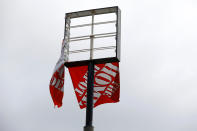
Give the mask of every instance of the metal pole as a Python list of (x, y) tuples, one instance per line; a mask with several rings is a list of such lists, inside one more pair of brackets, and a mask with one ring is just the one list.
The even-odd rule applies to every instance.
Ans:
[(86, 124), (84, 128), (84, 131), (94, 131), (94, 128), (92, 124), (93, 116), (93, 97), (94, 87), (93, 89), (94, 85), (94, 62), (92, 61), (90, 61), (88, 65), (88, 76), (87, 91), (87, 98), (86, 113)]
[[(86, 113), (86, 124), (84, 128), (84, 131), (93, 131), (94, 129), (93, 125), (92, 127), (93, 110), (93, 100), (94, 84), (94, 62), (92, 61), (90, 61), (88, 65), (88, 76), (87, 91), (87, 98)], [(94, 33), (93, 31), (94, 29), (94, 24), (93, 26), (94, 20), (94, 13), (92, 16), (91, 36), (90, 37), (90, 60), (94, 59), (93, 58), (93, 41), (94, 35), (93, 37)]]

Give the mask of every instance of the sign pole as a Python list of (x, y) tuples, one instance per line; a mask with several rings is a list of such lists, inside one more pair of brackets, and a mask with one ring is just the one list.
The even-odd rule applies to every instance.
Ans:
[[(102, 64), (114, 62), (120, 62), (120, 11), (117, 5), (113, 7), (111, 7), (96, 9), (88, 10), (76, 12), (66, 13), (65, 28), (65, 33), (64, 39), (66, 39), (66, 45), (62, 48), (65, 48), (64, 53), (66, 59), (65, 60), (65, 66), (70, 67), (86, 65), (87, 66), (88, 64), (88, 77), (87, 82), (86, 103), (86, 122), (84, 127), (84, 131), (94, 131), (94, 128), (92, 124), (93, 118), (94, 96), (94, 72), (95, 64)], [(95, 33), (94, 29), (96, 25), (108, 24), (111, 23), (115, 23), (116, 32), (107, 32), (106, 33), (104, 28), (105, 33), (101, 33), (99, 34)], [(85, 27), (87, 26), (91, 26), (91, 33), (87, 35), (82, 36), (70, 37), (70, 32), (72, 32), (72, 29), (75, 28), (81, 27)], [(110, 46), (103, 45), (102, 43), (97, 45), (96, 47), (94, 44), (94, 39), (100, 38), (104, 38), (106, 37), (115, 37), (116, 45)], [(75, 41), (88, 40), (86, 39), (90, 39), (90, 48), (85, 48), (85, 50), (83, 44), (80, 50), (70, 50), (70, 45), (72, 48), (71, 42)], [(87, 24), (80, 24), (71, 26), (71, 22), (70, 20), (74, 18), (86, 17), (87, 16), (92, 16), (92, 22)], [(94, 18), (100, 18), (96, 15), (108, 14), (111, 13), (116, 14), (116, 20), (106, 21), (96, 22), (98, 21)], [(68, 59), (71, 56), (75, 56), (74, 53), (80, 53), (83, 52), (88, 52), (89, 54), (89, 58), (75, 61), (76, 60), (71, 60), (74, 58)], [(115, 51), (115, 55), (111, 53), (111, 55), (109, 52), (109, 56), (105, 56), (106, 55), (94, 51), (101, 50), (106, 50), (109, 49), (111, 50), (108, 52)], [(118, 101), (119, 94), (116, 96), (118, 96), (116, 101)], [(104, 55), (100, 57), (100, 54)], [(111, 86), (109, 90), (110, 92), (111, 90)], [(109, 103), (107, 100), (105, 103)], [(102, 103), (98, 103), (98, 104), (102, 104)], [(98, 59), (97, 57), (98, 54)]]
[(86, 124), (84, 128), (84, 131), (93, 131), (94, 129), (93, 125), (92, 127), (93, 113), (93, 100), (94, 84), (94, 62), (92, 61), (90, 61), (88, 65), (88, 76), (87, 91), (87, 99), (86, 114)]
[[(86, 124), (84, 128), (84, 131), (93, 131), (94, 129), (93, 125), (92, 127), (93, 113), (93, 100), (94, 84), (94, 63), (95, 62), (91, 61), (88, 64), (88, 74), (87, 91), (87, 97), (86, 114)], [(90, 43), (90, 60), (94, 59), (93, 58), (93, 47), (94, 31), (94, 15), (93, 13), (92, 18), (91, 30)]]

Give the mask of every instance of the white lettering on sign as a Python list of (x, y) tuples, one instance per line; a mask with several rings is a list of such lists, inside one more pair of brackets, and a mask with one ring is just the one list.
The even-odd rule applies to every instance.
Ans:
[[(117, 84), (114, 80), (113, 84), (108, 87), (107, 90), (106, 89), (104, 95), (108, 95), (106, 96), (111, 97), (114, 92), (118, 89), (119, 89), (120, 86), (118, 82)], [(113, 86), (112, 87), (112, 85), (113, 85)]]
[(87, 97), (85, 94), (79, 103), (80, 106), (86, 105), (86, 101)]
[(79, 96), (82, 96), (84, 92), (87, 88), (87, 81), (85, 79), (85, 82), (80, 82), (78, 85), (79, 88), (75, 88), (75, 91), (79, 93)]
[(63, 77), (64, 73), (64, 67), (62, 67), (55, 72), (57, 74), (52, 76), (54, 77), (51, 79), (51, 86), (53, 86), (57, 89), (63, 92), (64, 87), (63, 89), (64, 79), (63, 80), (64, 75)]
[(56, 78), (54, 76), (52, 79), (52, 84), (50, 85), (54, 86), (56, 82)]
[[(112, 95), (113, 81), (116, 76), (118, 72), (118, 68), (117, 66), (110, 63), (106, 63), (104, 67), (101, 70), (99, 66), (95, 66), (95, 73), (94, 90), (94, 96), (93, 103), (95, 104), (101, 96), (101, 93), (104, 92), (105, 92), (105, 96), (106, 94), (109, 98)], [(78, 96), (83, 96), (80, 102), (79, 103), (80, 107), (81, 106), (87, 105), (86, 104), (87, 95), (86, 97), (87, 90), (87, 71), (84, 76), (83, 75), (84, 81), (80, 82), (79, 81), (78, 88), (75, 88), (75, 91), (80, 95)]]
[(83, 77), (85, 79), (85, 83), (87, 83), (87, 71)]
[[(87, 71), (84, 76), (83, 75), (84, 81), (83, 82), (79, 82), (78, 87), (79, 88), (75, 88), (75, 91), (80, 95), (78, 96), (83, 96), (83, 95), (87, 88)], [(101, 68), (95, 65), (95, 73)]]
[(95, 83), (99, 85), (108, 85), (111, 81), (112, 80), (111, 76), (107, 75), (109, 74), (104, 73), (100, 73), (96, 75), (95, 78)]
[(113, 96), (112, 95), (112, 90), (113, 86), (111, 85), (109, 85), (105, 92), (105, 96), (106, 95), (109, 97)]

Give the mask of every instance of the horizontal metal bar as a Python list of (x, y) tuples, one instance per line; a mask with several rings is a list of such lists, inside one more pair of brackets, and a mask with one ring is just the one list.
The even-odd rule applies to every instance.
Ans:
[(70, 19), (75, 18), (87, 16), (91, 16), (92, 14), (96, 15), (105, 14), (112, 13), (116, 13), (119, 8), (117, 7), (119, 6), (113, 6), (115, 7), (110, 7), (104, 8), (94, 9), (82, 11), (74, 12), (66, 13), (66, 16), (72, 18)]
[[(94, 26), (95, 25), (105, 24), (112, 23), (116, 23), (115, 19), (114, 21), (110, 21), (100, 22), (93, 23)], [(86, 24), (78, 25), (70, 26), (70, 28), (75, 28), (87, 26), (91, 26), (92, 24), (90, 23), (91, 24)]]
[(110, 37), (117, 36), (115, 35), (107, 35), (105, 36), (98, 36), (93, 38), (97, 39), (95, 38), (101, 38)]
[(76, 28), (80, 27), (91, 26), (93, 24), (81, 24), (83, 25), (78, 25), (70, 26), (70, 28)]
[(115, 36), (116, 32), (110, 32), (108, 33), (104, 33), (98, 34), (94, 34), (95, 38), (97, 36), (109, 35), (114, 34)]
[(87, 37), (89, 37), (94, 36), (92, 37), (99, 36), (108, 35), (112, 34), (116, 34), (116, 32), (111, 32), (109, 33), (104, 33), (91, 35), (87, 35), (75, 37), (71, 37), (70, 40), (82, 38)]
[(91, 50), (89, 49), (81, 49), (83, 50), (79, 50), (69, 51), (69, 54), (75, 53), (86, 52)]
[(84, 38), (88, 37), (89, 39), (90, 35), (84, 35), (84, 36), (72, 37), (69, 39), (72, 40), (77, 39)]
[(70, 40), (70, 42), (77, 41), (86, 40), (91, 38), (89, 36), (88, 38), (76, 39)]
[[(103, 47), (93, 48), (93, 50), (96, 50), (94, 51), (99, 50), (112, 49), (117, 47), (115, 46), (106, 46), (108, 47)], [(81, 49), (83, 50), (79, 50), (69, 51), (69, 54), (75, 53), (86, 52), (92, 50), (90, 49)]]
[(109, 47), (104, 47), (94, 48), (94, 50), (99, 50), (112, 49), (117, 47), (115, 46), (107, 46)]
[(109, 37), (115, 36), (116, 34), (116, 32), (111, 32), (109, 33), (104, 33), (91, 35), (87, 35), (76, 37), (72, 37), (70, 38), (70, 42), (73, 41), (77, 41), (90, 39), (91, 36), (95, 38)]

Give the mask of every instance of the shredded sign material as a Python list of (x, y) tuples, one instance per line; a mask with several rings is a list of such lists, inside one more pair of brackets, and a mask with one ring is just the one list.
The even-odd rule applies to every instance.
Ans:
[[(114, 63), (96, 64), (94, 70), (94, 95), (93, 99), (94, 107), (106, 103), (114, 103), (119, 101), (120, 88), (119, 67), (119, 63), (117, 62), (112, 62)], [(61, 54), (60, 58), (57, 63), (52, 77), (49, 85), (50, 89), (51, 96), (53, 100), (55, 106), (61, 107), (62, 106), (62, 102), (64, 91), (64, 65), (65, 61), (64, 54), (64, 49), (66, 45), (67, 44), (63, 41)], [(87, 87), (87, 81), (88, 75), (87, 77), (88, 66), (80, 66), (76, 67), (70, 67), (68, 68), (72, 81), (74, 88), (75, 93), (80, 107), (82, 109), (86, 107)]]

